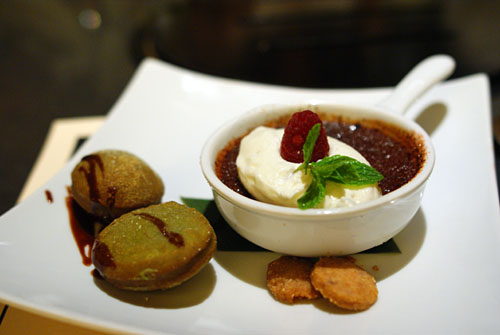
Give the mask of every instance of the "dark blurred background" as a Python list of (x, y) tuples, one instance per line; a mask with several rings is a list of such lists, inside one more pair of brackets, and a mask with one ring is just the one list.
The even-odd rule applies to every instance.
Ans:
[(434, 53), (448, 53), (456, 59), (457, 67), (453, 78), (480, 72), (488, 73), (491, 81), (494, 120), (500, 113), (500, 1), (486, 0), (465, 1), (387, 0), (383, 1), (327, 0), (104, 0), (100, 1), (78, 0), (1, 0), (0, 5), (0, 156), (3, 162), (0, 166), (0, 215), (12, 207), (38, 154), (50, 124), (54, 118), (106, 114), (144, 57), (155, 57), (190, 69), (215, 75), (257, 82), (304, 87), (347, 88), (393, 86), (420, 60)]

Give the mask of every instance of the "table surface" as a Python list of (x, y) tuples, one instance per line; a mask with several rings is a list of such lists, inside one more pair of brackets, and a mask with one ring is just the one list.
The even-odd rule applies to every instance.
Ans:
[[(47, 176), (29, 174), (37, 168), (49, 130), (62, 126), (74, 129), (75, 124), (53, 121), (62, 118), (97, 116), (96, 125), (111, 107), (144, 57), (155, 57), (193, 70), (231, 78), (290, 86), (327, 88), (348, 88), (393, 86), (417, 62), (430, 54), (447, 53), (456, 58), (457, 66), (453, 78), (484, 71), (490, 77), (494, 123), (500, 128), (500, 1), (481, 0), (473, 1), (379, 1), (375, 2), (310, 0), (306, 2), (295, 0), (215, 0), (209, 1), (147, 0), (143, 1), (37, 0), (30, 1), (4, 0), (0, 3), (0, 154), (8, 164), (0, 164), (0, 216), (29, 191), (24, 184), (35, 185)], [(0, 334), (27, 333), (60, 333), (89, 334), (88, 330), (73, 327), (0, 305)], [(63, 160), (67, 153), (59, 147), (55, 152)], [(78, 119), (77, 128), (90, 119)]]
[[(34, 191), (42, 186), (62, 168), (75, 150), (83, 141), (89, 137), (101, 126), (104, 121), (105, 117), (101, 116), (93, 117), (82, 117), (62, 119), (56, 119), (52, 122), (49, 130), (39, 154), (18, 197), (17, 202), (20, 202)], [(50, 334), (54, 335), (61, 334), (85, 334), (90, 335), (99, 333), (89, 329), (43, 317), (15, 307), (6, 305), (0, 302), (0, 335), (5, 334)]]

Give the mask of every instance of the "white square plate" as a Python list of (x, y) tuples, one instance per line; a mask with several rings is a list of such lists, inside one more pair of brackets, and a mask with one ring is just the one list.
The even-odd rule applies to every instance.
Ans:
[[(480, 74), (450, 81), (437, 86), (412, 106), (408, 113), (430, 132), (436, 149), (437, 160), (420, 209), (407, 228), (394, 238), (402, 253), (354, 255), (358, 263), (372, 273), (378, 281), (379, 299), (373, 307), (362, 313), (346, 313), (321, 300), (288, 306), (275, 301), (265, 289), (266, 264), (279, 256), (269, 252), (218, 252), (208, 266), (196, 277), (179, 287), (162, 292), (137, 293), (121, 291), (93, 278), (90, 273), (93, 268), (84, 266), (71, 232), (65, 203), (71, 170), (82, 156), (98, 149), (113, 148), (127, 150), (141, 157), (161, 175), (166, 189), (164, 200), (180, 201), (180, 197), (211, 198), (211, 191), (200, 170), (199, 157), (204, 140), (221, 124), (255, 106), (266, 103), (355, 101), (373, 105), (390, 93), (389, 89), (343, 90), (300, 89), (247, 83), (202, 75), (151, 59), (144, 61), (101, 127), (62, 170), (43, 187), (0, 218), (0, 299), (4, 302), (48, 316), (96, 328), (118, 332), (203, 334), (256, 333), (396, 333), (500, 333), (500, 216), (494, 166), (488, 77)], [(51, 190), (54, 203), (46, 201), (45, 190)]]

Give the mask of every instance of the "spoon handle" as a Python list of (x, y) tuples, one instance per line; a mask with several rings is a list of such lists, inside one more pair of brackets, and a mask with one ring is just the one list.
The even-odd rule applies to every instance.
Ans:
[(399, 114), (404, 114), (410, 105), (425, 92), (437, 83), (447, 78), (452, 73), (455, 68), (455, 62), (453, 58), (447, 55), (435, 55), (425, 59), (416, 65), (398, 84), (390, 96), (376, 105), (380, 107)]

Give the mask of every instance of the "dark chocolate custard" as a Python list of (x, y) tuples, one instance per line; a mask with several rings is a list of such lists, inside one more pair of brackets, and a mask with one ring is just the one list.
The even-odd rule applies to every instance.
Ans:
[[(320, 114), (327, 135), (351, 146), (363, 155), (373, 167), (379, 171), (384, 177), (379, 183), (379, 187), (383, 195), (393, 191), (407, 183), (419, 172), (425, 162), (426, 154), (422, 139), (415, 134), (390, 124), (381, 121), (368, 119), (354, 120), (338, 116)], [(218, 177), (224, 184), (233, 190), (249, 198), (253, 198), (239, 180), (236, 165), (236, 160), (239, 150), (239, 144), (244, 135), (229, 142), (218, 154), (215, 164), (215, 170)], [(288, 118), (280, 118), (264, 124), (265, 127), (283, 128), (287, 124)]]

